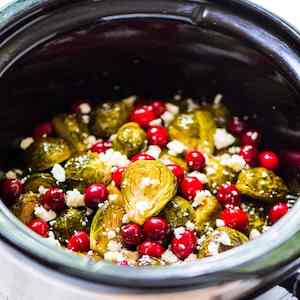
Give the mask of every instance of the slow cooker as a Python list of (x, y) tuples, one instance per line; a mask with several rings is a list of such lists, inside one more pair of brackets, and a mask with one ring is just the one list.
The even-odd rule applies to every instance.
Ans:
[[(92, 0), (73, 1), (52, 0), (15, 1), (0, 12), (0, 88), (1, 92), (0, 129), (1, 168), (18, 161), (20, 154), (16, 146), (19, 139), (47, 114), (62, 110), (75, 98), (86, 97), (99, 102), (110, 96), (113, 89), (115, 98), (133, 94), (149, 97), (156, 96), (168, 97), (178, 92), (188, 96), (201, 96), (208, 99), (217, 93), (225, 94), (230, 109), (254, 117), (258, 126), (264, 131), (271, 146), (283, 149), (296, 149), (300, 141), (300, 62), (299, 58), (300, 41), (298, 32), (282, 20), (250, 2), (234, 0)], [(56, 247), (32, 233), (11, 214), (4, 204), (0, 203), (0, 244), (2, 256), (0, 288), (0, 299), (73, 299), (181, 299), (185, 297), (192, 299), (236, 299), (248, 296), (270, 284), (274, 284), (299, 267), (300, 241), (299, 201), (288, 215), (255, 241), (212, 258), (180, 266), (134, 268), (112, 265), (106, 262), (94, 263), (82, 257), (78, 257)], [(294, 166), (289, 168), (290, 180), (296, 181), (298, 168)]]

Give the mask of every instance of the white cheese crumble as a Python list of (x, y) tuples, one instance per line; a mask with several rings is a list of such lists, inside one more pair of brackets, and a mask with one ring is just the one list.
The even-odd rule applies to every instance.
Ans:
[(128, 166), (130, 162), (126, 155), (123, 155), (121, 152), (113, 150), (114, 149), (109, 149), (104, 153), (100, 153), (99, 156), (100, 158), (103, 162), (107, 163), (113, 167), (126, 167)]
[(228, 151), (230, 154), (236, 154), (240, 153), (241, 148), (237, 146), (233, 146), (229, 148)]
[(86, 215), (89, 216), (92, 214), (93, 214), (94, 210), (90, 208), (87, 207), (86, 210)]
[(195, 224), (190, 221), (187, 221), (185, 225), (186, 228), (190, 230), (194, 230), (195, 228)]
[(113, 230), (109, 230), (107, 233), (107, 235), (108, 239), (112, 239), (116, 237), (116, 232)]
[(210, 241), (208, 245), (208, 248), (207, 248), (210, 255), (215, 256), (219, 254), (219, 243), (215, 241)]
[(232, 245), (229, 235), (225, 232), (221, 231), (217, 231), (214, 235), (213, 238), (214, 236), (214, 241), (215, 241), (226, 246), (230, 246)]
[(51, 172), (54, 178), (59, 182), (64, 182), (66, 179), (65, 171), (63, 167), (59, 164), (55, 164), (52, 169)]
[(177, 257), (171, 250), (167, 249), (162, 255), (161, 258), (162, 260), (169, 264), (173, 264), (179, 261), (179, 259)]
[(183, 153), (186, 149), (186, 146), (184, 144), (177, 140), (174, 140), (172, 141), (167, 144), (167, 148), (169, 149), (169, 154), (176, 156)]
[(117, 242), (113, 240), (110, 240), (107, 245), (107, 247), (108, 251), (112, 252), (116, 252), (121, 250), (122, 248), (122, 247), (121, 243)]
[(108, 196), (108, 200), (111, 202), (113, 202), (117, 200), (118, 199), (118, 195), (116, 194), (109, 194)]
[(20, 144), (20, 148), (24, 150), (25, 150), (30, 147), (31, 144), (34, 143), (34, 139), (32, 137), (28, 137), (24, 139), (23, 139)]
[(155, 119), (150, 122), (149, 123), (150, 126), (162, 126), (162, 119), (160, 118), (156, 118), (158, 119)]
[(252, 229), (250, 232), (249, 236), (250, 240), (253, 240), (259, 237), (261, 234), (257, 229)]
[(226, 129), (221, 128), (217, 128), (215, 133), (214, 138), (215, 145), (218, 150), (225, 148), (226, 148), (231, 145), (235, 142), (235, 139), (233, 135), (229, 134), (226, 130)]
[(187, 104), (187, 111), (190, 112), (191, 112), (198, 109), (200, 107), (199, 104), (198, 104), (191, 98), (190, 98), (186, 100)]
[(221, 227), (225, 226), (225, 224), (223, 220), (221, 219), (216, 219), (216, 227)]
[(85, 144), (86, 144), (88, 148), (91, 148), (97, 141), (96, 137), (92, 135), (88, 136), (85, 140)]
[(197, 190), (196, 195), (193, 202), (192, 201), (192, 206), (195, 207), (197, 207), (201, 205), (205, 199), (212, 196), (211, 192), (208, 190), (201, 190), (203, 191), (198, 191)]
[(194, 171), (187, 174), (188, 177), (194, 177), (201, 181), (203, 183), (207, 183), (208, 181), (208, 180), (207, 176), (203, 173), (196, 171)]
[(175, 115), (179, 113), (179, 108), (178, 106), (171, 103), (166, 103), (166, 107), (167, 111)]
[(217, 94), (214, 99), (214, 105), (219, 105), (221, 103), (223, 96), (222, 94)]
[(233, 155), (225, 154), (223, 155), (222, 156), (220, 162), (223, 166), (227, 166), (237, 172), (239, 172), (247, 166), (247, 164), (243, 157), (239, 155), (235, 154)]
[(124, 260), (124, 256), (120, 252), (116, 251), (109, 251), (105, 253), (104, 254), (104, 259), (108, 261), (117, 262), (123, 261)]
[(90, 121), (90, 116), (88, 115), (83, 115), (82, 118), (83, 123), (88, 124)]
[(147, 151), (146, 150), (146, 154), (147, 154), (151, 156), (156, 159), (158, 159), (160, 155), (161, 151), (161, 148), (158, 146), (154, 145), (150, 145)]
[(122, 218), (122, 222), (123, 224), (127, 224), (129, 222), (128, 215), (126, 214), (124, 214)]
[(51, 210), (47, 210), (42, 206), (36, 206), (34, 210), (34, 212), (35, 216), (41, 219), (46, 222), (50, 221), (56, 218), (56, 214), (55, 212)]
[(80, 193), (81, 192), (76, 189), (71, 190), (73, 191), (67, 191), (66, 194), (66, 205), (69, 207), (78, 207), (85, 206), (84, 195)]
[(169, 112), (170, 111), (165, 111), (161, 116), (161, 118), (164, 122), (165, 126), (171, 125), (169, 124), (175, 119), (175, 115), (174, 114)]
[(9, 179), (16, 179), (17, 177), (16, 171), (15, 173), (13, 170), (9, 170), (6, 174), (6, 178)]
[(180, 227), (178, 227), (174, 229), (174, 235), (176, 239), (182, 238), (181, 237), (184, 232), (185, 232), (185, 228), (182, 226)]
[(46, 194), (45, 193), (49, 190), (43, 186), (39, 186), (38, 191), (40, 195)]
[(91, 111), (91, 105), (90, 107), (89, 103), (85, 103), (87, 102), (83, 103), (79, 105), (79, 109), (82, 114), (89, 114)]

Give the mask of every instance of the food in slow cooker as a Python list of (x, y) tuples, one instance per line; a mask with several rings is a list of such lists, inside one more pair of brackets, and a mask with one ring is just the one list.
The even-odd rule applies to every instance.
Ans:
[(294, 200), (279, 172), (280, 162), (277, 154), (264, 146), (264, 138), (258, 129), (252, 129), (244, 116), (232, 116), (229, 110), (221, 101), (221, 96), (217, 95), (212, 103), (200, 103), (190, 99), (152, 100), (144, 100), (132, 97), (116, 102), (107, 102), (93, 105), (88, 101), (76, 102), (68, 113), (56, 115), (52, 121), (40, 124), (35, 128), (31, 137), (23, 139), (20, 145), (24, 153), (24, 168), (8, 170), (1, 184), (1, 197), (16, 216), (37, 234), (69, 251), (80, 253), (96, 260), (105, 259), (119, 264), (132, 266), (177, 264), (219, 254), (258, 237), (288, 212)]

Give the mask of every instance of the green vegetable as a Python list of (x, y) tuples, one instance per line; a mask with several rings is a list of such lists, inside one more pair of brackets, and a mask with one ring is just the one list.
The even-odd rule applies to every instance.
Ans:
[(188, 169), (188, 168), (187, 164), (184, 159), (180, 158), (181, 157), (174, 156), (170, 154), (166, 151), (162, 151), (162, 154), (160, 156), (160, 160), (165, 161), (170, 161), (170, 164), (176, 164), (183, 168), (186, 172)]
[(25, 192), (29, 192), (31, 191), (36, 193), (39, 191), (39, 187), (43, 186), (44, 188), (48, 188), (56, 186), (56, 182), (52, 175), (51, 175), (47, 173), (37, 173), (30, 175), (26, 180), (24, 187)]

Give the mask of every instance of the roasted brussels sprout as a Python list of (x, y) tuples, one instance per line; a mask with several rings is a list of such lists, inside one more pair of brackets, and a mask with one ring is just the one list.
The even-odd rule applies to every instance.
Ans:
[(238, 179), (236, 186), (240, 193), (247, 196), (269, 203), (272, 203), (284, 199), (288, 191), (288, 189), (283, 180), (273, 172), (261, 167), (257, 167), (259, 168), (255, 168), (244, 170), (239, 174)]
[(179, 196), (175, 196), (167, 205), (163, 210), (162, 213), (172, 228), (176, 228), (182, 226), (183, 226), (189, 221), (193, 221), (195, 217), (195, 211), (191, 204), (191, 202)]
[(72, 235), (75, 231), (79, 231), (84, 229), (86, 226), (85, 210), (73, 208), (69, 208), (64, 211), (57, 217), (53, 226), (53, 230), (56, 238), (62, 243), (66, 243), (66, 242)]
[(51, 175), (47, 173), (37, 173), (30, 175), (26, 180), (24, 187), (25, 192), (29, 192), (31, 191), (36, 193), (39, 191), (39, 187), (43, 186), (44, 188), (48, 188), (56, 186), (56, 182), (52, 175)]
[(160, 157), (160, 160), (165, 162), (169, 161), (169, 164), (176, 164), (183, 168), (186, 172), (188, 169), (188, 168), (187, 164), (184, 159), (180, 158), (181, 157), (174, 156), (170, 154), (166, 151), (163, 151)]
[(117, 131), (123, 124), (127, 122), (131, 108), (131, 104), (127, 102), (129, 101), (124, 101), (103, 103), (97, 106), (91, 115), (91, 130), (94, 135), (101, 137), (109, 137), (117, 132)]
[(74, 153), (81, 153), (87, 149), (87, 146), (85, 142), (86, 139), (89, 134), (87, 126), (83, 122), (78, 119), (76, 115), (66, 114), (61, 114), (53, 117), (53, 126), (58, 136), (66, 140), (70, 146)]
[(248, 232), (250, 233), (252, 229), (255, 229), (261, 232), (262, 232), (264, 226), (267, 225), (267, 219), (266, 221), (267, 212), (265, 207), (261, 206), (258, 202), (244, 201), (243, 200), (243, 205), (245, 210), (247, 211), (249, 220)]
[(17, 201), (12, 207), (11, 209), (15, 216), (19, 218), (23, 223), (28, 224), (33, 219), (34, 215), (34, 210), (35, 206), (39, 203), (39, 198), (37, 194), (31, 192), (27, 192), (29, 193), (22, 194)]
[(158, 214), (171, 199), (172, 199), (176, 192), (176, 178), (168, 168), (158, 160), (141, 160), (133, 163), (128, 167), (124, 174), (121, 191), (122, 191), (124, 197), (126, 210), (129, 220), (138, 224), (142, 225), (148, 217)]
[(25, 152), (25, 160), (28, 167), (35, 171), (43, 171), (48, 169), (54, 166), (55, 164), (63, 162), (68, 159), (71, 155), (71, 151), (69, 147), (66, 142), (62, 139), (58, 138), (53, 138), (49, 137), (47, 138), (43, 138), (34, 142)]
[(228, 227), (220, 227), (211, 233), (206, 239), (203, 243), (198, 253), (198, 258), (201, 258), (209, 256), (213, 256), (246, 243), (249, 239), (244, 234), (236, 230), (232, 229)]
[[(122, 225), (122, 219), (125, 213), (125, 211), (123, 207), (114, 203), (104, 204), (104, 205), (98, 209), (92, 221), (90, 233), (90, 241), (91, 249), (102, 255), (107, 251), (108, 243), (111, 241), (120, 242), (120, 237), (119, 232)], [(112, 237), (109, 236), (109, 233), (113, 233)]]
[(68, 180), (81, 181), (87, 183), (99, 183), (108, 184), (111, 179), (111, 166), (103, 162), (96, 153), (89, 152), (84, 154), (74, 157), (67, 161), (65, 168), (66, 177)]
[(147, 138), (145, 133), (143, 129), (136, 123), (132, 122), (131, 122), (124, 124), (117, 132), (117, 133), (112, 142), (112, 147), (116, 150), (128, 156), (131, 156), (141, 151), (145, 148), (147, 142)]
[(125, 205), (124, 198), (121, 192), (116, 186), (114, 182), (112, 181), (107, 187), (109, 194), (109, 201), (114, 204), (118, 205), (123, 206)]

